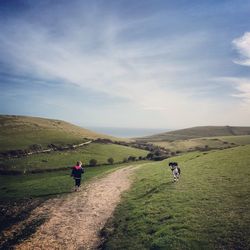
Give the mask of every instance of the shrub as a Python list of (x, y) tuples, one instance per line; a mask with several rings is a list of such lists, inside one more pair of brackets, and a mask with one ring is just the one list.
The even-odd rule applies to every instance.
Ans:
[(114, 163), (114, 159), (111, 157), (109, 158), (108, 158), (107, 162), (112, 165)]
[(97, 160), (95, 159), (91, 159), (89, 162), (89, 166), (96, 166), (97, 164)]
[(146, 157), (148, 159), (152, 159), (154, 155), (153, 153), (148, 153)]
[(34, 151), (38, 151), (42, 150), (42, 145), (38, 144), (32, 144), (34, 145), (30, 145), (29, 148), (30, 150)]
[(155, 152), (154, 150), (154, 155), (156, 156), (160, 156), (161, 154), (160, 150), (156, 150)]
[(48, 144), (47, 147), (52, 149), (56, 149), (58, 147), (54, 144)]
[(128, 161), (129, 160), (125, 157), (123, 160), (123, 163), (127, 163)]
[(161, 161), (169, 157), (166, 155), (159, 155), (161, 156), (154, 155), (152, 159), (152, 160), (157, 161)]
[(135, 161), (136, 159), (136, 157), (134, 156), (129, 156), (128, 159), (128, 161)]

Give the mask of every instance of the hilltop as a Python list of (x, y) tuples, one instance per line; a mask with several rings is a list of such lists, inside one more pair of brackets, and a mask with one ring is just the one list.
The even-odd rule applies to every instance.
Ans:
[(150, 136), (139, 138), (137, 138), (137, 140), (142, 141), (169, 141), (184, 140), (198, 138), (206, 137), (227, 136), (235, 136), (246, 135), (250, 135), (250, 127), (244, 127), (222, 126), (201, 126), (199, 127), (195, 127), (189, 128), (173, 131), (157, 134)]
[(8, 115), (0, 115), (0, 152), (7, 151), (7, 150), (24, 149), (29, 148), (31, 145), (38, 144), (45, 148), (50, 144), (61, 145), (74, 144), (81, 143), (90, 139), (95, 139), (99, 138), (108, 139), (115, 141), (119, 139), (118, 138), (94, 132), (61, 120), (49, 119), (37, 117), (22, 116)]

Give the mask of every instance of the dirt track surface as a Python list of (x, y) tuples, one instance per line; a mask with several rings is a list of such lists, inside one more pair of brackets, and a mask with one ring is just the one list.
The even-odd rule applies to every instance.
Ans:
[(120, 202), (121, 193), (129, 188), (131, 183), (131, 178), (129, 178), (133, 172), (135, 168), (131, 166), (117, 170), (100, 179), (95, 180), (82, 188), (82, 191), (73, 193), (62, 199), (58, 198), (47, 201), (42, 206), (35, 209), (30, 216), (30, 220), (35, 217), (47, 214), (48, 218), (44, 224), (42, 224), (32, 236), (20, 244), (15, 246), (15, 249), (47, 249), (96, 249), (100, 243), (101, 240), (99, 234), (107, 220), (112, 214), (116, 206)]

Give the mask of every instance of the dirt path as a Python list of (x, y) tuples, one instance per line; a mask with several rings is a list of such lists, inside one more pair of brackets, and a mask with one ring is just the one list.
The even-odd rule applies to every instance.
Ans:
[(121, 193), (129, 188), (131, 183), (131, 178), (129, 178), (136, 167), (130, 166), (113, 172), (102, 178), (94, 181), (83, 187), (83, 190), (70, 195), (63, 199), (53, 199), (46, 202), (40, 207), (35, 209), (32, 213), (30, 219), (46, 214), (48, 215), (48, 220), (38, 228), (36, 232), (27, 240), (16, 246), (16, 249), (68, 249), (96, 249), (100, 241), (99, 232), (103, 227), (108, 218), (111, 216), (116, 206), (120, 200)]

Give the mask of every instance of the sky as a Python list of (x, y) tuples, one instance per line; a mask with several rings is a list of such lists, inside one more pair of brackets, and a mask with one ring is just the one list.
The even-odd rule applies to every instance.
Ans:
[(0, 114), (36, 116), (63, 120), (84, 126), (176, 129), (197, 126), (214, 125), (250, 126), (250, 0), (178, 0), (174, 1), (166, 0), (71, 0), (0, 0)]

